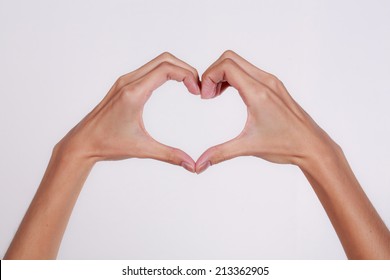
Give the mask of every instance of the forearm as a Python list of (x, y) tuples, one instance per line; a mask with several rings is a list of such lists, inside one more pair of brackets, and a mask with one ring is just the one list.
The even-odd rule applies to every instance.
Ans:
[(63, 151), (57, 146), (54, 150), (46, 171), (41, 183), (31, 204), (27, 211), (17, 232), (4, 258), (7, 259), (52, 259), (56, 258), (61, 241), (73, 208), (84, 183), (94, 163), (90, 160), (85, 159)]
[(390, 235), (389, 231), (374, 208), (359, 184), (342, 151), (337, 145), (330, 145), (312, 157), (303, 162), (300, 167), (312, 186), (329, 217), (339, 237), (348, 258), (353, 259), (390, 259)]

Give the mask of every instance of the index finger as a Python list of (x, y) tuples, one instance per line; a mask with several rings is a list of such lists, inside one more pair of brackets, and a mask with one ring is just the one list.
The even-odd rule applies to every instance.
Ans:
[(217, 91), (217, 86), (220, 84), (227, 83), (231, 86), (238, 90), (239, 93), (247, 106), (247, 99), (249, 95), (255, 92), (255, 87), (257, 86), (258, 82), (238, 65), (234, 60), (227, 58), (212, 66), (203, 73), (202, 78), (202, 83), (201, 92), (202, 98), (212, 98), (216, 95)]
[(134, 83), (141, 83), (146, 87), (143, 89), (147, 90), (148, 98), (152, 92), (163, 84), (169, 80), (175, 80), (179, 82), (183, 82), (184, 84), (191, 93), (195, 94), (199, 92), (199, 86), (197, 80), (198, 80), (194, 73), (189, 70), (168, 62), (162, 62), (157, 66), (149, 72), (136, 81)]
[(179, 59), (173, 55), (167, 52), (164, 52), (152, 60), (147, 63), (136, 70), (126, 74), (122, 76), (118, 79), (116, 83), (118, 89), (125, 85), (131, 82), (135, 81), (148, 73), (154, 69), (162, 63), (166, 62), (172, 64), (173, 64), (192, 72), (196, 79), (199, 79), (198, 73), (196, 69), (185, 62)]

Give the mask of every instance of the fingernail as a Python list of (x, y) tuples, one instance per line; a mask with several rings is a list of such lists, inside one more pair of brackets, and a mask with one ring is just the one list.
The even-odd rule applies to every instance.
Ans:
[(183, 161), (181, 164), (181, 166), (187, 170), (188, 171), (194, 173), (195, 171), (194, 167), (190, 163)]
[(210, 99), (214, 96), (211, 94), (206, 94), (208, 95), (204, 94), (201, 96), (201, 99)]
[(211, 166), (211, 162), (209, 161), (205, 161), (207, 162), (202, 163), (199, 168), (199, 171), (196, 173), (199, 174), (203, 172), (208, 168)]
[(200, 95), (201, 94), (201, 90), (199, 85), (197, 83), (196, 86), (196, 95)]
[(201, 98), (204, 99), (210, 99), (214, 97), (216, 89), (216, 85), (215, 84), (209, 85), (205, 84), (204, 87), (205, 88), (202, 88)]

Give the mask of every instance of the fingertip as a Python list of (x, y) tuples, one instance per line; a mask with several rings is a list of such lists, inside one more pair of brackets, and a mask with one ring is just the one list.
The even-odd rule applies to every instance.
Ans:
[(195, 173), (196, 169), (195, 164), (192, 164), (188, 162), (184, 161), (180, 164), (184, 169), (186, 169), (188, 171), (192, 173)]
[(201, 97), (201, 99), (210, 99), (213, 97), (205, 94), (202, 94)]
[[(180, 150), (180, 154), (179, 159), (180, 157), (179, 165), (187, 169), (188, 168), (190, 169), (195, 171), (195, 168), (196, 164), (194, 160), (188, 154), (183, 151), (178, 149), (179, 152)], [(186, 166), (183, 166), (184, 165)]]
[(145, 147), (145, 156), (142, 158), (149, 158), (169, 163), (174, 165), (181, 166), (187, 170), (193, 173), (195, 172), (196, 167), (195, 161), (186, 153), (180, 149), (164, 145), (160, 143), (152, 138), (150, 138), (150, 142)]
[(216, 88), (216, 84), (212, 82), (206, 81), (202, 81), (201, 90), (201, 98), (204, 99), (210, 99), (214, 97), (215, 96)]
[(195, 95), (200, 95), (201, 93), (200, 87), (198, 81), (195, 79), (190, 78), (189, 80), (185, 79), (183, 81), (189, 92)]
[(195, 164), (196, 172), (198, 174), (202, 173), (212, 165), (213, 165), (212, 158), (212, 154), (210, 151), (210, 149), (209, 149), (203, 153), (198, 159)]
[(202, 154), (198, 159), (196, 163), (196, 171), (198, 174), (205, 171), (208, 168), (213, 165), (218, 164), (227, 160), (234, 158), (238, 156), (243, 155), (242, 148), (240, 144), (237, 140), (237, 136), (236, 138), (222, 144), (211, 147)]
[(196, 173), (199, 174), (203, 172), (207, 169), (212, 165), (211, 162), (212, 161), (206, 161), (200, 164), (198, 165), (200, 166), (196, 166)]

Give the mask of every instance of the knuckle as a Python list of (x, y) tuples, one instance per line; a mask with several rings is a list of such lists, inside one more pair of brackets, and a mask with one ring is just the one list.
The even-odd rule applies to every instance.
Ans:
[(223, 65), (228, 68), (235, 67), (236, 65), (236, 64), (232, 58), (224, 58), (222, 62)]
[(141, 88), (139, 84), (137, 83), (132, 83), (121, 88), (119, 94), (120, 94), (120, 98), (122, 101), (123, 102), (131, 104), (135, 104), (138, 103), (140, 94), (141, 94)]
[(246, 89), (251, 92), (256, 93), (261, 92), (264, 88), (260, 83), (254, 80), (249, 80), (246, 85)]
[(248, 95), (249, 96), (250, 96), (252, 101), (256, 106), (260, 106), (260, 105), (265, 103), (270, 99), (272, 94), (272, 90), (267, 86), (261, 83), (254, 82), (247, 85)]
[(126, 86), (122, 88), (119, 93), (120, 95), (121, 100), (127, 100), (132, 99), (133, 92), (133, 88), (129, 86)]
[(199, 77), (199, 75), (197, 69), (193, 67), (191, 67), (191, 72), (195, 77)]
[(164, 61), (171, 61), (175, 58), (174, 57), (171, 53), (167, 52), (163, 52), (160, 56), (160, 58)]
[(266, 87), (262, 87), (259, 91), (258, 89), (257, 96), (257, 100), (263, 104), (266, 102), (268, 102), (270, 100), (271, 94), (270, 89), (269, 91)]
[(121, 76), (117, 79), (115, 83), (117, 88), (119, 88), (123, 87), (126, 83), (126, 75), (123, 75)]
[(266, 79), (265, 82), (269, 87), (273, 88), (277, 88), (281, 85), (281, 81), (274, 75), (273, 74), (269, 74)]
[(161, 62), (158, 66), (158, 68), (160, 68), (162, 70), (167, 70), (167, 71), (171, 70), (173, 66), (170, 62), (166, 61)]
[(194, 73), (192, 71), (185, 69), (184, 68), (183, 73), (185, 77), (185, 78), (192, 79), (193, 79)]
[(221, 57), (224, 59), (225, 58), (231, 58), (237, 54), (233, 51), (229, 49), (227, 50), (225, 50), (222, 55)]

